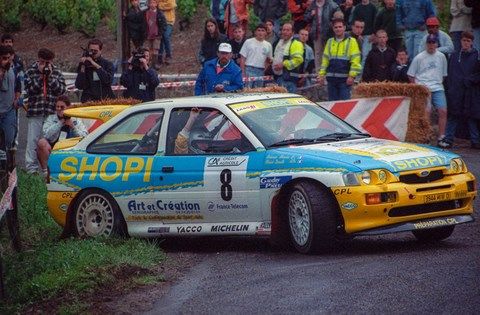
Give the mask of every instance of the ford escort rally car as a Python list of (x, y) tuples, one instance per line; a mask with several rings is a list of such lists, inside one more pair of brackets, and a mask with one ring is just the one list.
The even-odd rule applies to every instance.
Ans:
[(48, 161), (49, 172), (47, 201), (50, 213), (66, 232), (82, 237), (107, 236), (114, 234), (142, 237), (163, 237), (189, 235), (259, 235), (290, 242), (299, 252), (309, 253), (333, 249), (346, 239), (358, 235), (370, 235), (410, 231), (420, 240), (437, 241), (449, 237), (457, 224), (473, 221), (473, 200), (477, 194), (475, 178), (458, 155), (429, 146), (371, 138), (311, 101), (294, 94), (216, 94), (209, 96), (159, 100), (114, 111), (106, 107), (69, 109), (67, 114), (71, 116), (100, 119), (104, 122), (83, 139), (70, 139), (57, 143)]

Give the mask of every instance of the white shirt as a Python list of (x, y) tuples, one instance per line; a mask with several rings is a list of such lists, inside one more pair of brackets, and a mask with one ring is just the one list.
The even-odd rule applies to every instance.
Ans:
[(437, 50), (434, 54), (430, 54), (426, 51), (424, 51), (415, 56), (408, 70), (407, 75), (415, 78), (415, 83), (417, 83), (425, 86), (432, 92), (444, 90), (443, 83), (443, 79), (447, 74), (447, 60), (444, 54), (438, 51)]
[(265, 61), (267, 57), (272, 58), (272, 46), (267, 40), (259, 41), (255, 38), (250, 38), (245, 41), (239, 53), (245, 58), (245, 65), (260, 68), (265, 68)]

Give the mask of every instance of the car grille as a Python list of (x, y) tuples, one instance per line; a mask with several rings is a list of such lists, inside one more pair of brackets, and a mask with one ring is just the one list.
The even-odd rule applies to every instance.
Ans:
[(435, 212), (453, 210), (462, 207), (462, 199), (455, 199), (457, 200), (444, 201), (442, 202), (425, 204), (410, 206), (399, 207), (393, 208), (389, 211), (388, 216), (391, 217), (397, 217), (413, 215)]
[(404, 183), (409, 184), (417, 184), (428, 183), (439, 180), (444, 178), (444, 174), (443, 174), (442, 170), (434, 170), (436, 171), (431, 171), (427, 176), (423, 177), (419, 176), (416, 173), (404, 175), (400, 175), (399, 180)]

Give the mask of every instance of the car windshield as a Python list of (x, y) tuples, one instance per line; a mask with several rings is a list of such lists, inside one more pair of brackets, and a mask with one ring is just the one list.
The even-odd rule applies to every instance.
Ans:
[(322, 142), (338, 141), (356, 138), (369, 137), (369, 135), (361, 132), (314, 103), (303, 98), (298, 97), (296, 98), (272, 99), (263, 101), (235, 104), (229, 106), (242, 120), (266, 147), (275, 147), (293, 145), (301, 145)]

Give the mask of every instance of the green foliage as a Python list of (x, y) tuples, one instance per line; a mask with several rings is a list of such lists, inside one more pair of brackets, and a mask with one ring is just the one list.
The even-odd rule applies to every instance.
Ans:
[(111, 14), (113, 7), (113, 11), (116, 12), (116, 1), (114, 0), (97, 0), (98, 4), (99, 12), (101, 17), (107, 16)]
[(46, 16), (45, 12), (45, 8), (48, 8), (50, 4), (50, 0), (28, 0), (25, 6), (26, 11), (34, 21), (38, 23), (44, 28), (47, 24)]
[(0, 0), (0, 23), (3, 29), (8, 32), (16, 31), (20, 29), (21, 19), (21, 15), (23, 3), (24, 2), (12, 0)]
[(101, 19), (100, 13), (99, 4), (96, 0), (76, 0), (74, 5), (73, 14), (73, 25), (74, 29), (85, 34), (86, 36), (92, 37), (95, 35), (96, 29)]
[[(27, 175), (24, 171), (19, 171), (19, 211), (21, 239), (24, 250), (20, 253), (13, 252), (7, 246), (2, 246), (5, 281), (7, 297), (0, 306), (0, 314), (21, 312), (27, 306), (46, 299), (53, 298), (71, 302), (61, 308), (61, 313), (81, 313), (85, 306), (81, 300), (76, 300), (80, 295), (93, 292), (97, 287), (114, 283), (120, 274), (124, 282), (132, 279), (133, 283), (150, 283), (163, 280), (161, 275), (153, 277), (148, 269), (164, 260), (165, 256), (156, 243), (137, 239), (74, 239), (58, 240), (61, 229), (49, 215), (46, 206), (46, 192), (45, 185), (39, 176)], [(8, 237), (4, 227), (0, 240), (3, 245), (8, 244)]]
[(50, 6), (45, 9), (45, 16), (46, 22), (50, 25), (54, 26), (59, 32), (63, 34), (67, 28), (71, 25), (71, 20), (73, 7), (75, 0), (56, 0), (54, 6)]
[(191, 20), (191, 19), (196, 12), (197, 8), (197, 1), (195, 0), (178, 0), (177, 3), (177, 12), (179, 13), (180, 17), (185, 19), (187, 20)]
[[(117, 8), (115, 4), (115, 2), (113, 5), (109, 7), (109, 11), (106, 13), (106, 17), (105, 18), (108, 28), (113, 35), (114, 33), (115, 39), (117, 36)], [(115, 0), (110, 0), (113, 1)]]

